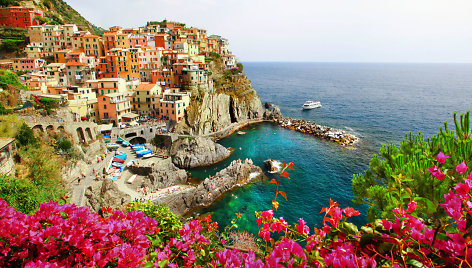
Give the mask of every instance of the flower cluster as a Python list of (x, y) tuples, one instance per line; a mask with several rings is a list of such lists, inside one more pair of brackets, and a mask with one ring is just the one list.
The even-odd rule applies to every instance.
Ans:
[(156, 227), (157, 223), (154, 219), (146, 217), (140, 212), (130, 212), (126, 215), (119, 211), (115, 211), (109, 218), (103, 218), (96, 213), (92, 213), (86, 208), (73, 205), (59, 205), (55, 203), (48, 203), (42, 204), (37, 212), (30, 216), (26, 216), (7, 207), (7, 203), (0, 199), (0, 266), (14, 266), (20, 264), (32, 267), (39, 264), (55, 264), (61, 266), (98, 266), (103, 267), (108, 265), (129, 266), (137, 266), (147, 254), (147, 249), (150, 245), (148, 237), (155, 234), (159, 231)]
[[(273, 210), (256, 212), (256, 223), (260, 226), (258, 247), (256, 251), (225, 245), (225, 236), (218, 233), (216, 222), (212, 222), (210, 215), (185, 223), (170, 239), (162, 240), (161, 233), (170, 233), (159, 229), (157, 221), (137, 211), (122, 212), (104, 208), (105, 218), (84, 208), (54, 203), (44, 203), (34, 215), (27, 216), (12, 209), (0, 199), (0, 266), (49, 267), (62, 266), (131, 267), (143, 266), (176, 267), (334, 267), (404, 267), (408, 266), (435, 267), (467, 266), (472, 263), (472, 243), (471, 237), (472, 213), (472, 203), (470, 191), (472, 187), (472, 172), (465, 178), (468, 167), (465, 161), (448, 170), (440, 171), (449, 157), (440, 152), (436, 157), (437, 164), (429, 170), (433, 177), (440, 181), (449, 176), (455, 184), (444, 197), (438, 208), (443, 209), (446, 217), (438, 223), (419, 218), (416, 214), (417, 206), (421, 199), (411, 198), (407, 206), (393, 209), (394, 219), (382, 219), (365, 225), (360, 230), (346, 219), (361, 214), (352, 207), (342, 208), (330, 198), (329, 206), (320, 210), (324, 215), (320, 229), (314, 228), (312, 233), (303, 218), (291, 226), (281, 217), (275, 217)], [(235, 219), (231, 228), (237, 226)], [(237, 218), (241, 218), (241, 213), (236, 213)]]

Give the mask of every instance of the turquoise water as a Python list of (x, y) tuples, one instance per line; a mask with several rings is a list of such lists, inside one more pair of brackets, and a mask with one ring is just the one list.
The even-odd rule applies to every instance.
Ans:
[[(263, 161), (269, 158), (295, 163), (295, 170), (290, 171), (290, 180), (283, 179), (280, 189), (287, 193), (288, 202), (279, 197), (280, 207), (275, 216), (282, 216), (289, 222), (294, 222), (303, 217), (310, 226), (319, 226), (322, 220), (321, 207), (327, 206), (330, 198), (345, 206), (353, 206), (361, 211), (362, 215), (352, 219), (358, 226), (366, 222), (365, 208), (352, 205), (351, 174), (363, 172), (367, 167), (372, 154), (377, 152), (381, 144), (391, 141), (398, 143), (407, 131), (422, 132), (427, 136), (437, 133), (444, 120), (452, 121), (452, 111), (463, 112), (471, 108), (472, 90), (472, 65), (460, 64), (360, 64), (324, 63), (244, 63), (244, 69), (263, 102), (267, 101), (279, 105), (284, 115), (313, 121), (325, 125), (340, 128), (351, 132), (361, 137), (361, 142), (352, 149), (347, 149), (311, 136), (282, 128), (268, 123), (250, 126), (244, 129), (246, 135), (233, 135), (220, 141), (223, 146), (236, 148), (230, 158), (212, 167), (193, 170), (192, 175), (202, 178), (215, 173), (229, 164), (232, 160), (250, 158), (258, 165), (263, 167)], [(204, 212), (212, 212), (213, 218), (223, 226), (228, 225), (237, 212), (245, 214), (238, 227), (257, 233), (254, 211), (270, 209), (276, 186), (267, 181), (253, 184), (227, 194)], [(303, 111), (299, 108), (305, 101), (318, 98), (324, 106), (320, 109)]]

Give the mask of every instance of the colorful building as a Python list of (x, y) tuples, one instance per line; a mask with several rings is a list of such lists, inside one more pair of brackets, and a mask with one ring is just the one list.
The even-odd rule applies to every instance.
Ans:
[(102, 57), (104, 54), (104, 48), (102, 38), (98, 36), (89, 34), (87, 34), (81, 37), (82, 41), (82, 46), (84, 50), (85, 54), (85, 55), (90, 56), (97, 58)]
[(133, 110), (134, 111), (141, 116), (148, 116), (157, 117), (159, 110), (159, 100), (162, 96), (162, 89), (159, 85), (148, 83), (143, 83), (135, 89), (135, 94), (132, 98), (132, 102)]
[(129, 120), (135, 118), (134, 114), (131, 111), (130, 99), (126, 95), (122, 93), (110, 93), (98, 97), (98, 102), (99, 120), (108, 122), (116, 125)]
[(17, 58), (19, 59), (13, 59), (13, 61), (12, 66), (14, 71), (21, 71), (36, 72), (40, 71), (41, 67), (44, 65), (45, 61), (41, 59)]
[(169, 88), (171, 89), (166, 89), (159, 103), (159, 107), (160, 111), (159, 116), (169, 120), (177, 121), (178, 122), (183, 119), (185, 111), (190, 103), (190, 94), (183, 92), (178, 92), (181, 90), (178, 88)]
[(23, 28), (27, 28), (33, 26), (39, 25), (39, 18), (44, 17), (44, 13), (42, 10), (31, 7), (18, 7), (0, 7), (0, 26), (8, 27)]

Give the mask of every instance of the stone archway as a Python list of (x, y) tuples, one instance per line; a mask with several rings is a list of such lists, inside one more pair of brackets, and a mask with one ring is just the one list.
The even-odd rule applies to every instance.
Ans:
[(65, 132), (64, 126), (60, 126), (56, 129), (60, 132)]
[(46, 131), (49, 135), (53, 135), (54, 133), (54, 129), (55, 129), (53, 125), (49, 125), (46, 127)]
[(43, 126), (41, 125), (36, 125), (31, 129), (36, 133), (38, 133), (42, 132), (40, 133), (44, 132)]
[(138, 137), (140, 136), (132, 138), (129, 142), (131, 144), (144, 144), (146, 143), (146, 139), (142, 137)]
[(136, 137), (137, 135), (137, 133), (136, 132), (133, 132), (125, 134), (125, 138)]
[(90, 140), (94, 140), (91, 129), (89, 127), (85, 129), (85, 132), (87, 136), (89, 139)]
[(79, 126), (76, 130), (79, 141), (79, 143), (85, 143), (85, 137), (83, 129), (80, 127)]

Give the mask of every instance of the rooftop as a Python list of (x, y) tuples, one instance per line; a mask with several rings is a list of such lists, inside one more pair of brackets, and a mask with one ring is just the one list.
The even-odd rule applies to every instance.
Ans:
[(138, 85), (138, 87), (134, 90), (139, 91), (149, 91), (153, 89), (153, 88), (157, 86), (157, 84), (145, 83)]

